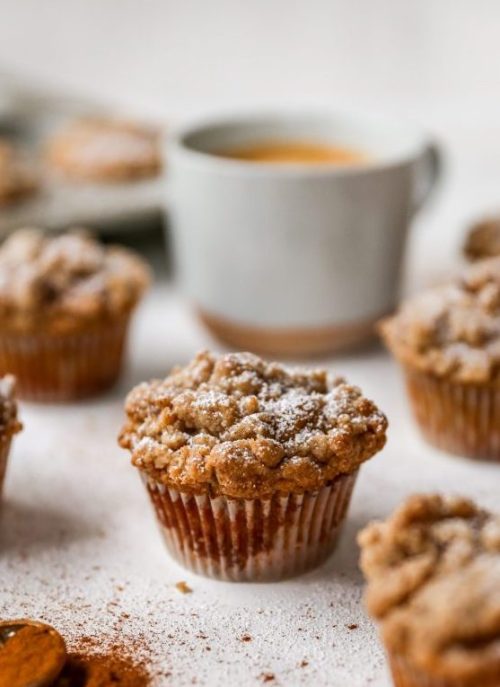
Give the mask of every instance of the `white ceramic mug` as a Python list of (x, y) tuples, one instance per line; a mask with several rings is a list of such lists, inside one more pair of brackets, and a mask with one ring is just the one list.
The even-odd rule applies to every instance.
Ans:
[[(176, 263), (182, 287), (214, 334), (238, 348), (285, 354), (307, 354), (324, 352), (357, 342), (371, 334), (376, 320), (393, 309), (397, 301), (403, 253), (409, 223), (435, 183), (439, 168), (439, 152), (423, 133), (397, 122), (371, 116), (339, 113), (287, 114), (235, 117), (189, 127), (173, 137), (169, 152), (170, 213)], [(269, 140), (317, 142), (361, 150), (369, 161), (351, 166), (255, 163), (222, 157), (213, 153)]]

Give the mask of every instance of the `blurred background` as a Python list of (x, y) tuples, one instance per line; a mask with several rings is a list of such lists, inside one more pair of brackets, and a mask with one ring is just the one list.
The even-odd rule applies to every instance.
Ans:
[[(420, 271), (430, 241), (445, 263), (454, 260), (468, 221), (500, 208), (500, 50), (498, 39), (500, 4), (495, 0), (314, 0), (299, 2), (284, 0), (254, 0), (250, 2), (183, 0), (48, 0), (0, 0), (0, 112), (7, 112), (21, 92), (80, 101), (91, 107), (101, 107), (171, 127), (192, 116), (264, 105), (323, 105), (370, 110), (410, 118), (430, 131), (446, 149), (446, 175), (433, 201), (419, 217), (412, 241), (412, 270)], [(153, 194), (154, 202), (164, 197), (157, 186)]]

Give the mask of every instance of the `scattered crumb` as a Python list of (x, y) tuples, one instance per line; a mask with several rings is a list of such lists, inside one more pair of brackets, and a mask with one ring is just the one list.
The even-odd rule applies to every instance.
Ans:
[(273, 682), (276, 679), (274, 674), (269, 672), (264, 672), (266, 673), (261, 673), (260, 678), (263, 683)]
[(252, 636), (247, 633), (246, 633), (241, 636), (240, 641), (244, 642), (248, 642), (252, 641)]
[(299, 663), (300, 667), (307, 667), (309, 664), (310, 663), (306, 660), (304, 659)]
[(347, 627), (349, 630), (354, 630), (358, 628), (358, 624), (351, 624), (347, 625)]
[(178, 581), (175, 586), (178, 591), (183, 594), (188, 594), (193, 592), (192, 588), (184, 581)]

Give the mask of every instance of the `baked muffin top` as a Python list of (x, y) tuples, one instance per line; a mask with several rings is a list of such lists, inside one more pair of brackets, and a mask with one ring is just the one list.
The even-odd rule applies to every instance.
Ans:
[(463, 250), (465, 255), (468, 259), (473, 261), (487, 258), (500, 256), (500, 218), (490, 218), (482, 221), (473, 226), (466, 238)]
[(402, 656), (416, 667), (439, 677), (462, 680), (461, 684), (478, 685), (500, 672), (500, 516), (480, 509), (472, 502), (464, 498), (435, 495), (415, 495), (400, 507), (386, 521), (369, 524), (357, 537), (362, 550), (361, 566), (368, 582), (365, 598), (369, 612), (380, 621), (384, 640), (390, 651)]
[(17, 404), (15, 396), (15, 377), (8, 375), (0, 378), (0, 442), (4, 439), (10, 437), (21, 430), (22, 426), (17, 417)]
[(500, 383), (500, 258), (494, 258), (471, 265), (461, 277), (449, 284), (429, 290), (404, 303), (397, 314), (383, 321), (380, 326), (381, 333), (388, 346), (397, 357), (404, 362), (443, 377), (449, 377), (457, 381), (468, 383)]
[(133, 464), (156, 480), (186, 492), (206, 492), (244, 498), (262, 497), (276, 492), (299, 493), (318, 489), (340, 474), (352, 472), (385, 445), (387, 420), (372, 402), (363, 397), (359, 389), (339, 379), (331, 379), (324, 370), (289, 369), (276, 363), (268, 363), (249, 353), (236, 353), (217, 356), (203, 351), (186, 367), (175, 369), (164, 379), (138, 385), (129, 395), (126, 404), (127, 421), (120, 436), (120, 445), (131, 450)]
[(127, 121), (99, 118), (89, 118), (76, 121), (60, 132), (49, 142), (47, 150), (48, 160), (54, 167), (73, 179), (106, 182), (118, 182), (155, 176), (160, 172), (162, 166), (159, 133), (151, 128)]
[(4, 207), (28, 197), (37, 191), (39, 184), (34, 168), (19, 152), (9, 141), (0, 138), (0, 207)]
[(144, 261), (133, 253), (121, 247), (102, 245), (81, 229), (55, 236), (49, 236), (36, 229), (25, 229), (17, 232), (7, 239), (0, 248), (0, 321), (4, 327), (19, 330), (32, 330), (42, 327), (62, 331), (77, 329), (95, 320), (127, 313), (137, 302), (149, 282), (149, 271)]

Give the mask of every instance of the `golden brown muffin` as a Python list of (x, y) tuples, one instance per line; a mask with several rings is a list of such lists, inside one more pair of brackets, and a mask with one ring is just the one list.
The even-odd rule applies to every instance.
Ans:
[(13, 234), (0, 248), (0, 373), (11, 372), (17, 376), (21, 396), (50, 400), (78, 397), (99, 391), (113, 383), (120, 369), (124, 342), (130, 316), (149, 282), (149, 271), (142, 259), (124, 248), (112, 246), (104, 247), (80, 229), (57, 236), (48, 236), (36, 229), (26, 229)]
[[(171, 550), (188, 565), (202, 567), (205, 573), (237, 579), (248, 579), (254, 576), (251, 565), (262, 562), (258, 577), (283, 576), (277, 569), (282, 564), (287, 575), (316, 563), (331, 551), (338, 528), (345, 513), (359, 465), (384, 447), (387, 422), (383, 414), (354, 387), (339, 379), (331, 379), (324, 370), (289, 369), (276, 363), (267, 363), (248, 352), (216, 356), (203, 351), (185, 368), (175, 369), (167, 378), (140, 385), (131, 392), (126, 403), (127, 420), (120, 437), (120, 444), (132, 452), (132, 461), (144, 477)], [(227, 546), (210, 546), (219, 536), (212, 528), (240, 538), (243, 525), (253, 534), (246, 536), (245, 554), (240, 561), (226, 539)], [(190, 559), (192, 547), (199, 554), (201, 531), (206, 541), (202, 561)], [(297, 544), (298, 521), (305, 529), (317, 527), (316, 540), (302, 532)], [(283, 536), (293, 550), (294, 542), (303, 549), (300, 555), (279, 548)], [(182, 535), (185, 518), (199, 529), (198, 534)], [(303, 509), (313, 508), (319, 498), (322, 505), (317, 507), (315, 518), (299, 516)], [(179, 513), (180, 502), (190, 515)], [(298, 560), (288, 560), (294, 554)]]
[(55, 136), (49, 143), (47, 149), (47, 159), (54, 169), (74, 180), (101, 182), (119, 182), (130, 181), (157, 176), (162, 168), (160, 135), (153, 129), (129, 122), (110, 119), (96, 119), (77, 120)]
[(361, 565), (368, 582), (365, 598), (369, 612), (380, 622), (382, 637), (388, 653), (397, 687), (497, 687), (500, 683), (500, 517), (479, 508), (472, 502), (464, 498), (435, 495), (418, 495), (412, 497), (385, 521), (372, 523), (360, 533)]
[(28, 162), (10, 142), (0, 138), (0, 207), (6, 207), (30, 197), (38, 190), (39, 186), (38, 179), (33, 167)]
[(447, 285), (430, 290), (403, 304), (398, 313), (382, 322), (380, 327), (381, 333), (388, 347), (403, 367), (413, 410), (424, 436), (433, 444), (450, 452), (470, 457), (494, 460), (500, 460), (500, 258), (492, 258), (469, 267), (462, 276)]

